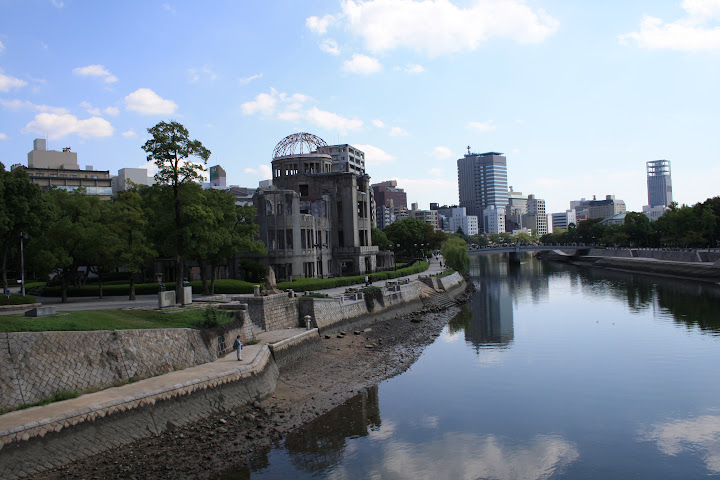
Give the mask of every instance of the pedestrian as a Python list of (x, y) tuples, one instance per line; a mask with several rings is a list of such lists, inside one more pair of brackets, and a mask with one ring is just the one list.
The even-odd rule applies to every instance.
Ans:
[(238, 335), (233, 344), (233, 349), (235, 349), (237, 353), (237, 360), (240, 361), (242, 360), (242, 348), (243, 346), (239, 335)]
[(365, 285), (368, 286), (369, 284), (369, 278), (366, 274), (365, 279)]

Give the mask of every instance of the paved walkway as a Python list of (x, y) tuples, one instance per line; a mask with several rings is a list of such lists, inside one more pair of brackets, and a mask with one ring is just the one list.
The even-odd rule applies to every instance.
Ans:
[[(86, 413), (95, 406), (112, 404), (125, 400), (139, 399), (202, 379), (215, 378), (237, 371), (238, 367), (252, 364), (265, 345), (296, 336), (307, 330), (300, 328), (291, 328), (260, 333), (257, 338), (258, 344), (243, 347), (242, 361), (237, 361), (234, 350), (216, 361), (142, 380), (134, 383), (83, 395), (77, 398), (0, 415), (0, 435), (24, 426), (35, 426), (46, 422), (50, 419), (68, 417)], [(112, 298), (98, 299), (77, 299), (73, 302), (62, 304), (62, 310), (67, 310), (69, 305), (76, 310), (89, 309), (123, 308), (127, 302), (132, 306), (141, 307), (146, 303), (157, 306), (157, 295), (139, 296), (137, 302), (122, 301)], [(432, 258), (429, 269), (424, 272), (403, 277), (414, 280), (419, 276), (439, 273), (444, 270), (439, 261)], [(332, 296), (341, 295), (348, 287), (339, 287), (322, 291)], [(375, 282), (377, 286), (384, 285), (384, 282)], [(360, 284), (354, 287), (365, 286)]]

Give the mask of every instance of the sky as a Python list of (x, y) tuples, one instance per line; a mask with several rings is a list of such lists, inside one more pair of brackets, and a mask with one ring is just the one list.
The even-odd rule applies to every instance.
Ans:
[(293, 0), (178, 1), (0, 0), (0, 160), (6, 167), (26, 161), (34, 138), (48, 138), (48, 149), (72, 148), (80, 164), (115, 174), (119, 168), (149, 166), (142, 146), (149, 137), (146, 130), (161, 121), (179, 121), (212, 152), (208, 166), (219, 164), (227, 171), (228, 184), (252, 187), (269, 177), (273, 149), (286, 135), (309, 131), (331, 144), (349, 143), (366, 152), (366, 169), (373, 183), (394, 179), (422, 209), (431, 203), (458, 204), (456, 160), (466, 153), (501, 152), (507, 157), (508, 183), (517, 191), (546, 200), (547, 213), (565, 211), (571, 200), (611, 194), (626, 202), (628, 210), (640, 211), (647, 202), (646, 161), (670, 159), (675, 201), (690, 205), (720, 194), (720, 0), (579, 2), (567, 0)]

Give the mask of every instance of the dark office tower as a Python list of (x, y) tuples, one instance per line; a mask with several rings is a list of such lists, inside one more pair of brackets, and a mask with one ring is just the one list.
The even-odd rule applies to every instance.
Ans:
[(457, 161), (459, 196), (460, 207), (466, 207), (467, 215), (483, 218), (483, 209), (490, 206), (506, 208), (508, 201), (507, 168), (506, 158), (500, 153), (492, 152), (477, 154), (470, 152)]
[(647, 161), (647, 178), (648, 204), (651, 206), (669, 206), (672, 202), (672, 191), (670, 162), (666, 160)]

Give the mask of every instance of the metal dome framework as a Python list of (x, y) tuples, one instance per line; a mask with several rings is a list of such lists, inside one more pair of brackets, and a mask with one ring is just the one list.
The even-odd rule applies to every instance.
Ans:
[(285, 156), (298, 154), (311, 153), (319, 148), (328, 146), (328, 144), (321, 138), (312, 134), (303, 132), (301, 133), (297, 133), (287, 136), (278, 143), (273, 151), (273, 160)]

